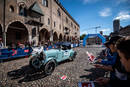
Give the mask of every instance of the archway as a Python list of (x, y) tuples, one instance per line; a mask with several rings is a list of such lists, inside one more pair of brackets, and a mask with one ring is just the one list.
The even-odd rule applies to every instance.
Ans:
[(39, 41), (44, 43), (47, 42), (48, 39), (49, 41), (50, 35), (47, 29), (43, 29), (40, 31), (39, 40)]
[(10, 45), (11, 45), (11, 43), (17, 44), (18, 42), (23, 43), (27, 41), (28, 41), (28, 31), (24, 24), (20, 23), (22, 22), (16, 21), (14, 22), (13, 22), (8, 26), (7, 31), (7, 38), (6, 36), (7, 43), (5, 44)]
[(54, 32), (53, 37), (53, 41), (58, 41), (58, 36), (56, 32)]
[(62, 41), (62, 34), (60, 34), (59, 37), (59, 41)]
[(102, 40), (102, 44), (106, 42), (105, 36), (104, 38), (101, 34), (89, 34), (85, 36), (83, 40), (83, 44), (84, 48), (86, 45), (86, 41), (89, 37), (93, 36), (96, 37), (96, 36), (100, 38)]
[(2, 38), (2, 27), (0, 23), (0, 38)]

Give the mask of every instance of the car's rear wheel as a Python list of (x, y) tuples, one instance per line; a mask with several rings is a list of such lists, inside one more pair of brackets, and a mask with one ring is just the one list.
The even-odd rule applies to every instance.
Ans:
[(55, 62), (51, 61), (50, 61), (45, 65), (44, 70), (45, 74), (47, 75), (51, 75), (54, 70), (56, 66)]

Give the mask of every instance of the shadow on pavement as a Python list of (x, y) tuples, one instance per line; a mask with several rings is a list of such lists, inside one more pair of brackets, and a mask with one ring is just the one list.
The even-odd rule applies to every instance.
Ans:
[[(19, 79), (17, 80), (19, 80), (18, 83), (27, 82), (37, 80), (45, 77), (48, 75), (45, 75), (44, 71), (39, 70), (39, 71), (32, 68), (28, 65), (26, 66), (24, 66), (19, 69), (11, 71), (7, 73), (7, 76), (11, 78), (11, 80)], [(62, 64), (69, 62), (69, 60), (65, 60), (67, 61), (64, 61), (60, 63), (59, 64), (59, 65)]]
[(14, 70), (7, 73), (8, 77), (12, 78), (11, 79), (11, 80), (20, 79), (18, 82), (19, 83), (32, 81), (40, 79), (46, 77), (46, 76), (43, 71), (37, 71), (32, 68), (28, 65), (28, 66), (21, 67), (20, 69)]
[(92, 68), (88, 70), (87, 69), (83, 69), (87, 72), (89, 72), (91, 73), (87, 75), (83, 75), (79, 77), (81, 78), (85, 78), (90, 80), (91, 81), (92, 81), (98, 78), (99, 77), (103, 77), (105, 74), (105, 70), (99, 69), (100, 68), (96, 69), (98, 68)]
[(18, 60), (26, 58), (29, 58), (29, 56), (24, 56), (26, 57), (22, 57), (12, 58), (4, 59), (0, 59), (0, 63), (9, 62), (9, 61)]

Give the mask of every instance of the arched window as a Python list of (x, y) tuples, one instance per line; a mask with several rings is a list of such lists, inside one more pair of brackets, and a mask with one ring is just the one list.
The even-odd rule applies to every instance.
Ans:
[(73, 27), (73, 23), (71, 21), (71, 27)]
[(9, 10), (10, 12), (14, 12), (14, 8), (11, 4)]
[(27, 16), (27, 10), (24, 4), (21, 4), (19, 7), (19, 15), (23, 16)]
[(42, 0), (42, 4), (47, 7), (48, 7), (48, 0)]
[(48, 25), (50, 25), (50, 19), (48, 17)]
[(61, 13), (59, 7), (57, 11), (58, 16), (61, 16)]
[(68, 23), (68, 18), (66, 16), (66, 23)]
[(56, 22), (54, 20), (54, 27), (56, 27)]

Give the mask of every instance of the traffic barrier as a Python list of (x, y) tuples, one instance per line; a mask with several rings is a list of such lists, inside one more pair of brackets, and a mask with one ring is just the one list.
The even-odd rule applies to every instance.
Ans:
[(6, 49), (0, 49), (0, 59), (7, 59), (20, 57), (29, 56), (32, 52), (32, 48), (31, 47), (27, 47), (25, 48), (20, 48)]

